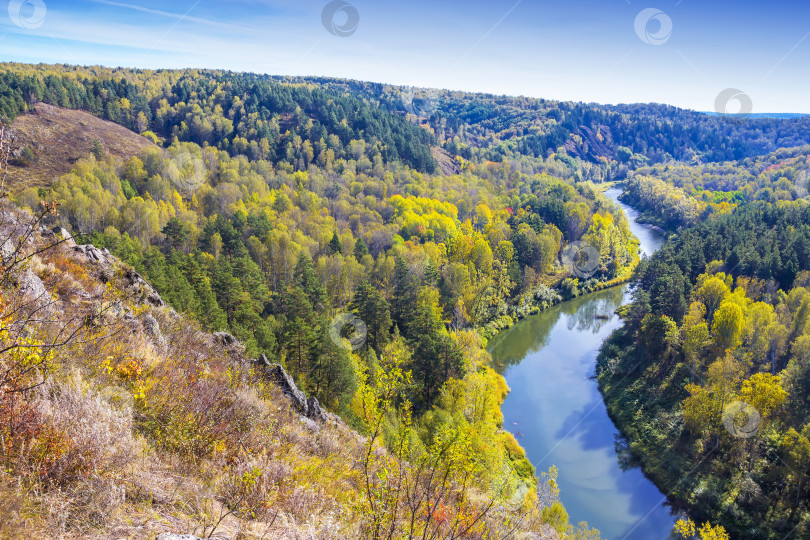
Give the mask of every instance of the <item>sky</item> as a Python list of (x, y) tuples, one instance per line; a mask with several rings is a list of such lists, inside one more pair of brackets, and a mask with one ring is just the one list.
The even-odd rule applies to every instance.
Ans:
[(11, 0), (4, 11), (0, 0), (0, 60), (152, 68), (214, 68), (282, 75), (327, 76), (415, 86), (610, 104), (646, 102), (664, 103), (702, 111), (770, 113), (810, 113), (810, 3), (806, 0), (747, 1), (677, 0), (414, 0), (400, 1), (378, 0), (163, 0)]

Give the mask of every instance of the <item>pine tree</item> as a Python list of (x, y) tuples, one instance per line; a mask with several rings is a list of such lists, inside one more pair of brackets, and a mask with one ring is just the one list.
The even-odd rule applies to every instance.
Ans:
[(368, 281), (364, 281), (358, 288), (352, 302), (349, 306), (366, 325), (367, 329), (366, 345), (379, 353), (385, 344), (389, 342), (392, 323), (390, 311), (390, 306), (379, 290), (371, 285)]
[(309, 301), (315, 310), (327, 306), (327, 297), (326, 292), (315, 271), (312, 260), (307, 254), (301, 252), (294, 271), (294, 276), (295, 284), (301, 287), (308, 297)]
[(339, 409), (348, 404), (358, 385), (355, 365), (350, 353), (345, 349), (332, 341), (329, 334), (329, 320), (325, 317), (319, 317), (318, 331), (319, 339), (313, 351), (309, 381), (309, 388), (322, 404), (333, 409)]
[(434, 262), (431, 259), (426, 266), (424, 273), (424, 286), (434, 286), (438, 283), (439, 277), (439, 272), (438, 268)]
[(406, 262), (400, 257), (398, 257), (395, 264), (394, 277), (394, 290), (391, 308), (392, 318), (406, 337), (410, 337), (410, 333), (408, 329), (411, 319), (411, 315), (415, 307), (416, 297), (416, 284)]
[(366, 244), (362, 238), (358, 238), (355, 243), (354, 247), (353, 252), (354, 257), (359, 261), (366, 255), (370, 253)]
[(229, 324), (232, 322), (234, 314), (239, 303), (243, 291), (240, 281), (234, 274), (231, 264), (224, 257), (217, 260), (213, 266), (212, 287), (216, 295), (218, 304), (225, 312), (227, 316)]
[(284, 323), (282, 327), (280, 345), (285, 354), (287, 367), (299, 382), (305, 381), (311, 369), (311, 360), (316, 349), (318, 339), (312, 305), (307, 294), (302, 287), (297, 286), (288, 289), (284, 294), (282, 300), (282, 308), (284, 315)]
[(163, 228), (162, 231), (169, 246), (175, 249), (177, 249), (185, 244), (188, 234), (183, 225), (176, 217), (172, 217)]
[(342, 245), (336, 231), (333, 236), (328, 245), (328, 250), (330, 254), (334, 254), (338, 253), (342, 255), (343, 251)]

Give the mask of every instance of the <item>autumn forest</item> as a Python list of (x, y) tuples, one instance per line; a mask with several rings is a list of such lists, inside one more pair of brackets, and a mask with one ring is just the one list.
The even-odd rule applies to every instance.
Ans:
[[(601, 348), (594, 372), (611, 418), (622, 435), (617, 451), (665, 494), (674, 513), (672, 538), (780, 539), (810, 535), (810, 207), (810, 121), (807, 117), (730, 119), (661, 105), (599, 105), (402, 87), (341, 79), (280, 77), (211, 70), (150, 70), (8, 63), (0, 65), (6, 205), (36, 221), (36, 234), (53, 234), (56, 251), (4, 251), (0, 364), (0, 491), (20, 503), (0, 525), (24, 531), (24, 515), (50, 531), (46, 508), (59, 498), (70, 516), (56, 527), (73, 535), (104, 534), (129, 515), (171, 510), (208, 533), (214, 507), (231, 527), (281, 526), (335, 527), (346, 537), (385, 538), (545, 538), (596, 539), (600, 533), (586, 523), (572, 523), (561, 499), (554, 468), (538, 471), (504, 421), (500, 408), (510, 388), (488, 354), (489, 340), (522, 320), (573, 299), (629, 282), (633, 301), (617, 310), (622, 322)], [(124, 127), (143, 147), (122, 156), (105, 136), (95, 135), (59, 173), (32, 183), (19, 176), (54, 159), (46, 144), (20, 144), (19, 122), (58, 108)], [(45, 409), (67, 400), (87, 408), (98, 385), (125, 390), (133, 402), (123, 413), (133, 449), (106, 457)], [(82, 314), (76, 341), (62, 344), (48, 324), (29, 314), (19, 271), (33, 274), (52, 291), (43, 294), (67, 313)], [(204, 495), (196, 503), (152, 502), (133, 479), (160, 468), (188, 476)], [(319, 428), (281, 411), (287, 400), (261, 373), (277, 364), (337, 427)], [(102, 340), (111, 295), (123, 303), (121, 321), (151, 319), (134, 335), (148, 335), (153, 321), (167, 334), (150, 346)], [(643, 258), (625, 212), (604, 193), (611, 186), (667, 239), (660, 251)], [(96, 276), (62, 251), (67, 241), (107, 252), (122, 265)], [(139, 274), (166, 304), (158, 309), (119, 285), (129, 271)], [(239, 352), (199, 346), (209, 334), (233, 338)], [(98, 501), (78, 501), (90, 484), (112, 502), (91, 519)], [(76, 290), (105, 290), (97, 300)]]

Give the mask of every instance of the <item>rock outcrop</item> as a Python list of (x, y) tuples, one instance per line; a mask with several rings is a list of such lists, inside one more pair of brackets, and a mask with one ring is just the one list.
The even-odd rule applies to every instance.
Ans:
[(331, 422), (338, 422), (336, 416), (322, 409), (316, 397), (307, 397), (305, 393), (299, 389), (293, 379), (280, 364), (271, 363), (263, 353), (254, 363), (260, 369), (264, 376), (276, 384), (290, 400), (294, 409), (306, 418), (324, 423)]
[(161, 350), (166, 348), (167, 344), (166, 340), (162, 333), (158, 322), (152, 314), (147, 313), (141, 317), (141, 325), (143, 328), (144, 332), (150, 339), (156, 348), (161, 349)]
[(86, 258), (88, 262), (99, 265), (108, 266), (112, 264), (112, 256), (106, 248), (100, 249), (92, 245), (74, 245), (73, 250)]
[(125, 273), (123, 277), (127, 283), (127, 287), (129, 291), (134, 293), (135, 298), (139, 299), (142, 303), (151, 305), (155, 307), (161, 307), (166, 306), (165, 302), (155, 290), (136, 272), (130, 268)]
[(50, 297), (42, 280), (30, 270), (27, 269), (20, 273), (17, 279), (20, 293), (28, 301), (43, 302), (47, 302)]
[(226, 332), (216, 332), (212, 334), (216, 343), (225, 347), (230, 346), (238, 342), (237, 338), (231, 334)]
[(76, 243), (71, 233), (65, 229), (61, 227), (57, 226), (51, 232), (58, 238), (62, 240), (64, 244), (71, 248), (76, 246)]

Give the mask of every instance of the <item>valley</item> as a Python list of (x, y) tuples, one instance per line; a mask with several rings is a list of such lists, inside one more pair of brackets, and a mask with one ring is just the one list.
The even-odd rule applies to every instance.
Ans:
[(203, 69), (156, 70), (11, 63), (0, 65), (0, 111), (3, 115), (0, 298), (0, 440), (0, 535), (71, 538), (148, 537), (172, 533), (234, 538), (316, 538), (771, 539), (802, 538), (810, 527), (806, 478), (810, 456), (807, 425), (810, 239), (806, 183), (810, 119), (804, 116), (728, 118), (660, 105), (600, 105), (389, 85), (332, 78), (286, 77)]

